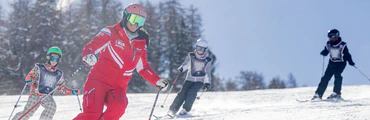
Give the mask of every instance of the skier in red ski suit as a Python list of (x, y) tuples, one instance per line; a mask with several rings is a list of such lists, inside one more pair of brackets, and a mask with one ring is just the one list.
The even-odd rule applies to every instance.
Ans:
[[(128, 84), (132, 76), (132, 72), (136, 69), (139, 74), (153, 85), (164, 89), (165, 91), (168, 83), (166, 80), (160, 78), (151, 68), (147, 60), (147, 46), (149, 42), (149, 38), (148, 35), (142, 27), (144, 25), (146, 16), (145, 8), (138, 4), (130, 4), (125, 9), (123, 15), (123, 19), (114, 25), (103, 28), (92, 40), (92, 41), (86, 44), (82, 52), (83, 60), (86, 64), (92, 67), (89, 73), (84, 87), (83, 106), (83, 112), (74, 118), (74, 120), (118, 120), (123, 115), (128, 104), (128, 100), (126, 94)], [(103, 112), (104, 104), (108, 108)], [(95, 55), (100, 53), (99, 60)]]

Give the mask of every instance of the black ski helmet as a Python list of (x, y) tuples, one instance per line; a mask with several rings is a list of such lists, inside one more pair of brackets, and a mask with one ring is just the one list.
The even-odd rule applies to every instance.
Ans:
[(331, 29), (330, 31), (329, 29), (327, 36), (330, 38), (335, 37), (336, 38), (340, 37), (340, 32), (336, 29)]

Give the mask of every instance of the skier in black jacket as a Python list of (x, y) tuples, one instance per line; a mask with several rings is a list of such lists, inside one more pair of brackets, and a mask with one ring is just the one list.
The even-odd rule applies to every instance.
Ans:
[(348, 61), (349, 65), (354, 66), (355, 64), (352, 59), (351, 55), (349, 52), (346, 42), (342, 41), (339, 31), (336, 29), (329, 30), (328, 35), (329, 39), (324, 49), (320, 54), (324, 56), (327, 56), (330, 52), (330, 58), (329, 63), (325, 72), (324, 77), (323, 75), (316, 91), (314, 96), (312, 100), (318, 99), (322, 99), (322, 97), (327, 87), (328, 83), (333, 75), (335, 79), (333, 93), (326, 99), (340, 99), (341, 97), (341, 90), (343, 77), (341, 75), (346, 66), (346, 62)]

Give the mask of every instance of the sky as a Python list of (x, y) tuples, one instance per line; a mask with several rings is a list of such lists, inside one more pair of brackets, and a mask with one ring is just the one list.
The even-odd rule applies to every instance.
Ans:
[[(323, 57), (319, 54), (324, 47), (327, 40), (327, 31), (334, 28), (338, 29), (341, 33), (342, 40), (347, 42), (349, 50), (357, 67), (366, 74), (370, 76), (370, 55), (368, 54), (370, 42), (368, 35), (370, 26), (369, 0), (355, 0), (351, 1), (347, 0), (278, 0), (178, 0), (185, 6), (193, 5), (198, 8), (202, 16), (203, 21), (203, 37), (209, 41), (209, 47), (217, 55), (217, 67), (216, 74), (227, 79), (237, 77), (241, 71), (257, 71), (264, 75), (266, 84), (276, 75), (285, 80), (290, 72), (295, 76), (299, 85), (315, 86), (319, 83), (322, 73)], [(370, 81), (360, 74), (354, 67), (348, 65), (343, 73), (343, 85), (369, 85)], [(133, 3), (138, 2), (138, 0), (122, 0), (123, 4)], [(166, 0), (150, 0), (154, 3)], [(327, 56), (325, 59), (325, 69), (328, 62)], [(1, 2), (2, 6), (6, 5), (3, 0)], [(330, 85), (334, 84), (332, 79)]]

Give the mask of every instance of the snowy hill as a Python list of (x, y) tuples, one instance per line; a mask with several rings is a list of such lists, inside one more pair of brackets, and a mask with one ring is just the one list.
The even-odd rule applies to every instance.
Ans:
[[(181, 120), (370, 120), (370, 85), (364, 85), (362, 86), (343, 86), (342, 97), (349, 101), (333, 102), (324, 101), (320, 102), (311, 102), (301, 103), (296, 101), (296, 99), (307, 99), (311, 98), (315, 89), (314, 87), (299, 88), (291, 89), (267, 90), (246, 91), (234, 92), (206, 92), (200, 99), (195, 101), (193, 108), (189, 116), (176, 119)], [(156, 94), (128, 94), (129, 100), (129, 106), (121, 120), (147, 120)], [(76, 116), (79, 112), (78, 102), (75, 96), (54, 96), (58, 106), (57, 112), (54, 118), (56, 120), (69, 120)], [(17, 96), (0, 96), (0, 120), (7, 120), (17, 99)], [(157, 106), (154, 112), (155, 115), (162, 115), (166, 113), (170, 104), (175, 96), (175, 94), (170, 94), (169, 98), (166, 103), (164, 108), (160, 107), (165, 97), (165, 93), (160, 94)], [(43, 108), (41, 107), (30, 120), (37, 120), (39, 117)], [(23, 106), (16, 109), (17, 112), (23, 109), (27, 96), (23, 96), (20, 102)], [(325, 95), (326, 98), (331, 92), (333, 87), (329, 86)]]

